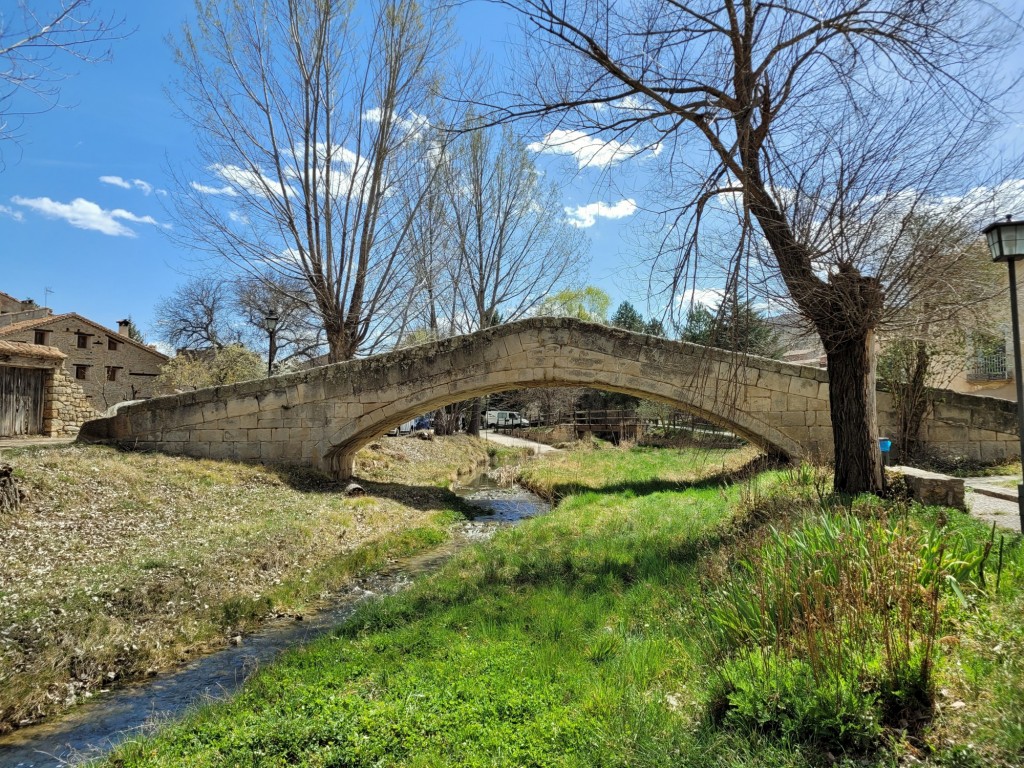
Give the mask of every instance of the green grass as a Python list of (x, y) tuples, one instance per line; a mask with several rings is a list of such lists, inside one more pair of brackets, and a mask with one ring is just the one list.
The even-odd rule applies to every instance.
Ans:
[[(783, 552), (791, 540), (785, 530), (805, 530), (803, 542), (814, 541), (814, 517), (828, 507), (810, 473), (768, 472), (749, 484), (727, 486), (699, 480), (698, 466), (715, 474), (739, 459), (722, 456), (710, 463), (688, 452), (595, 451), (557, 458), (557, 467), (530, 464), (531, 484), (557, 490), (586, 484), (590, 488), (565, 497), (553, 514), (526, 522), (463, 554), (403, 594), (368, 604), (333, 636), (293, 651), (259, 674), (231, 702), (202, 709), (155, 737), (122, 745), (108, 761), (115, 766), (730, 766), (895, 765), (903, 753), (940, 765), (1017, 765), (1021, 757), (1021, 600), (1016, 594), (1024, 576), (1024, 559), (1016, 542), (1005, 546), (998, 592), (992, 582), (943, 605), (934, 685), (940, 706), (933, 721), (907, 736), (889, 725), (873, 744), (842, 750), (803, 737), (716, 716), (726, 658), (743, 659), (745, 639), (724, 651), (708, 621), (710, 588), (730, 585), (728, 570), (755, 551)], [(897, 511), (916, 532), (937, 525), (969, 549), (985, 541), (986, 530), (968, 520), (938, 521), (936, 511)], [(879, 505), (856, 502), (857, 514), (881, 522)], [(752, 522), (770, 516), (780, 528), (777, 538)], [(842, 552), (842, 531), (829, 547)], [(615, 465), (603, 482), (599, 473)]]
[(40, 720), (64, 710), (91, 691), (168, 668), (253, 629), (270, 616), (311, 611), (356, 575), (381, 568), (392, 558), (435, 547), (447, 537), (451, 522), (460, 517), (461, 501), (436, 486), (487, 461), (486, 445), (463, 436), (436, 440), (388, 439), (358, 455), (361, 482), (372, 492), (364, 497), (346, 497), (337, 483), (311, 469), (260, 466), (118, 451), (100, 446), (4, 451), (28, 497), (21, 510), (0, 522), (0, 734), (24, 720)]

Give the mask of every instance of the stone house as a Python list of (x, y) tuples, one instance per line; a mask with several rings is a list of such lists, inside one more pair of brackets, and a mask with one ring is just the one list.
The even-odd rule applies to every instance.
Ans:
[(94, 417), (118, 402), (147, 398), (155, 395), (155, 380), (168, 358), (153, 348), (128, 337), (129, 321), (119, 321), (117, 332), (73, 312), (54, 315), (50, 309), (0, 293), (0, 436), (14, 434), (74, 434), (83, 420)]

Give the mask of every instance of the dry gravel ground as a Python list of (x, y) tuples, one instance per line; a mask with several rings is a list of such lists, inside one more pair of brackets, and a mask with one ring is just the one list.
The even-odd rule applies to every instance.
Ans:
[(340, 487), (317, 472), (117, 451), (107, 447), (78, 445), (0, 450), (0, 461), (12, 464), (26, 498), (19, 513), (0, 519), (0, 732), (50, 716), (109, 684), (152, 674), (251, 629), (267, 618), (306, 611), (358, 573), (383, 566), (388, 558), (441, 543), (458, 502), (445, 489), (450, 480), (487, 460), (486, 445), (463, 436), (428, 441), (406, 438), (383, 439), (358, 455), (357, 468), (368, 495), (347, 498)]

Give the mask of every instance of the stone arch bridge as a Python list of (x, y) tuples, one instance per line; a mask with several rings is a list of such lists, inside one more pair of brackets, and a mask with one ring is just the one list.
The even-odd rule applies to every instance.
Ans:
[[(780, 455), (793, 459), (830, 457), (833, 448), (826, 371), (722, 351), (565, 318), (534, 318), (380, 355), (284, 375), (154, 399), (124, 407), (116, 415), (85, 423), (80, 440), (199, 457), (313, 464), (343, 479), (353, 475), (355, 453), (366, 443), (414, 417), (453, 402), (510, 389), (556, 386), (587, 386), (652, 399), (694, 413)], [(1014, 403), (945, 393), (925, 428), (925, 436), (936, 448), (986, 461), (1018, 454)], [(890, 396), (878, 393), (880, 426), (883, 433), (892, 427)]]

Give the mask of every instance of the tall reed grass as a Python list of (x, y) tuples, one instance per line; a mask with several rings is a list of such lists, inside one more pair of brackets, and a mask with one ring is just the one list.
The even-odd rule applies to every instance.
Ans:
[[(714, 719), (792, 739), (860, 750), (876, 743), (884, 725), (913, 730), (916, 724), (926, 721), (932, 704), (932, 680), (943, 616), (951, 600), (954, 609), (967, 607), (973, 593), (984, 589), (986, 564), (992, 541), (974, 547), (938, 522), (923, 524), (908, 516), (865, 516), (821, 497), (818, 512), (790, 529), (769, 526), (765, 534), (742, 541), (730, 563), (721, 563), (705, 584), (707, 650), (717, 663), (721, 678), (710, 703)], [(813, 483), (813, 478), (797, 477), (797, 484)]]

